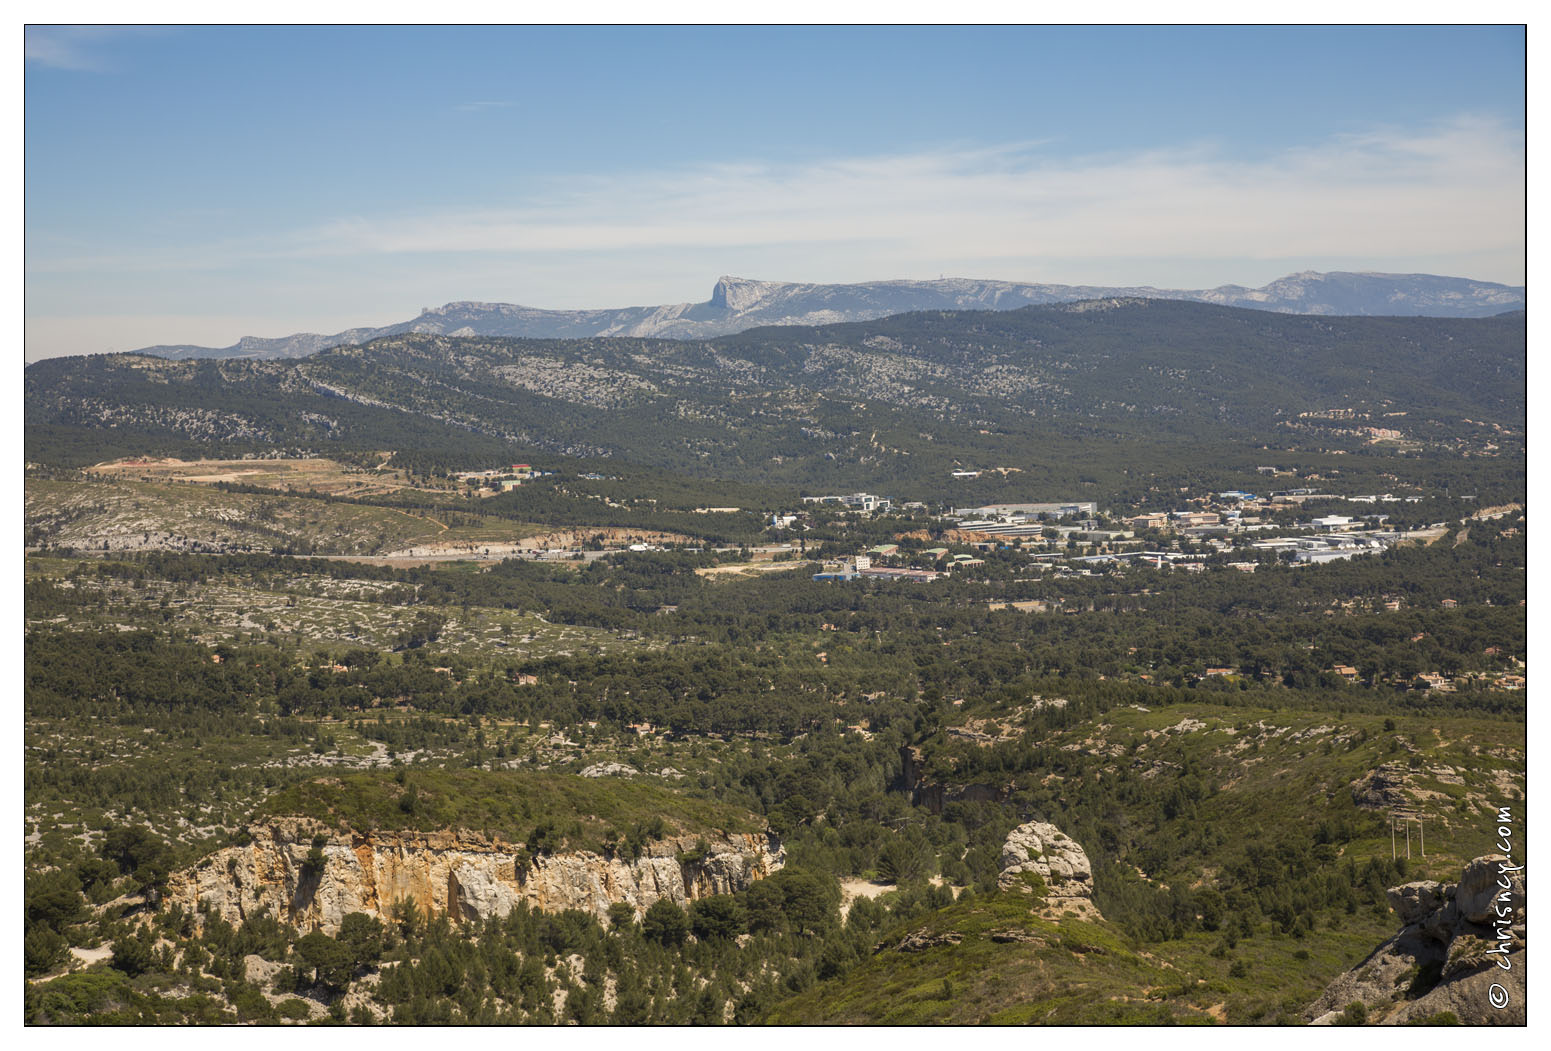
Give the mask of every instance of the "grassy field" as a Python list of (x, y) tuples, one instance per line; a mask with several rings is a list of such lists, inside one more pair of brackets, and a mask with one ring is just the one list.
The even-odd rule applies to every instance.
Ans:
[(942, 909), (904, 927), (921, 942), (958, 937), (914, 952), (889, 943), (846, 977), (845, 983), (822, 986), (785, 1002), (766, 1021), (772, 1024), (856, 1024), (889, 1025), (950, 1024), (1173, 1024), (1212, 1021), (1193, 998), (1164, 995), (1185, 976), (1132, 946), (1108, 924), (1065, 919), (1058, 924), (1035, 915), (1027, 896), (1000, 893)]
[[(1219, 936), (1206, 934), (1142, 947), (1106, 922), (1086, 922), (1067, 917), (1058, 923), (1038, 917), (1027, 897), (1013, 892), (968, 899), (893, 931), (881, 949), (839, 983), (824, 984), (785, 1002), (764, 1021), (773, 1024), (1043, 1024), (1048, 1025), (1203, 1024), (1289, 1021), (1324, 988), (1325, 980), (1389, 934), (1389, 920), (1362, 913), (1345, 926), (1302, 939), (1263, 933), (1237, 940), (1234, 950), (1213, 954)], [(910, 952), (898, 947), (906, 931), (925, 943), (952, 934), (962, 938)]]

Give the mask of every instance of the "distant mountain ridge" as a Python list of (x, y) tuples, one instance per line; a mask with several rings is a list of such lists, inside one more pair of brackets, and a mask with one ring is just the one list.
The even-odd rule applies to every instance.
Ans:
[(245, 337), (225, 349), (170, 344), (143, 348), (140, 353), (176, 359), (205, 358), (279, 359), (304, 357), (326, 349), (407, 333), (532, 338), (584, 338), (606, 336), (703, 340), (763, 326), (818, 325), (872, 320), (896, 314), (935, 310), (1002, 310), (1092, 299), (1136, 297), (1190, 301), (1295, 314), (1341, 316), (1483, 317), (1526, 308), (1525, 288), (1443, 276), (1308, 271), (1286, 276), (1257, 290), (1232, 284), (1206, 290), (1040, 284), (955, 278), (930, 281), (900, 280), (843, 285), (762, 281), (726, 276), (719, 278), (707, 303), (585, 310), (547, 310), (511, 304), (461, 301), (423, 310), (416, 319), (376, 328), (355, 328), (331, 335), (305, 333), (279, 338)]

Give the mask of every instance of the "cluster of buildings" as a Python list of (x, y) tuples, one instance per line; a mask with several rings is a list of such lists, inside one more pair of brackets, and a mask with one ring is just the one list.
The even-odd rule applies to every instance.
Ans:
[[(1206, 503), (1210, 509), (1144, 513), (1125, 518), (1124, 523), (1136, 532), (1149, 531), (1174, 534), (1188, 539), (1210, 541), (1221, 550), (1228, 535), (1283, 529), (1255, 515), (1257, 511), (1284, 509), (1311, 500), (1340, 500), (1367, 503), (1404, 500), (1418, 502), (1421, 496), (1396, 497), (1390, 494), (1351, 497), (1320, 493), (1312, 489), (1291, 489), (1274, 493), (1266, 500), (1244, 491), (1221, 492)], [(1388, 515), (1374, 514), (1356, 518), (1346, 515), (1325, 515), (1294, 528), (1310, 529), (1314, 535), (1257, 541), (1250, 546), (1257, 552), (1286, 553), (1299, 563), (1317, 563), (1384, 551), (1402, 537), (1385, 526)]]
[(1305, 487), (1280, 490), (1263, 497), (1251, 492), (1236, 490), (1222, 492), (1192, 502), (1206, 505), (1204, 510), (1146, 513), (1125, 520), (1135, 528), (1174, 529), (1254, 521), (1253, 516), (1258, 512), (1290, 509), (1308, 502), (1329, 501), (1370, 504), (1403, 502), (1418, 503), (1424, 498), (1416, 495), (1398, 496), (1390, 493), (1350, 495), (1336, 494)]
[(1063, 519), (1071, 517), (1091, 517), (1097, 513), (1097, 503), (1090, 501), (1076, 502), (996, 504), (965, 508), (954, 508), (949, 513), (950, 517), (965, 519), (981, 518), (1002, 521), (1040, 521), (1042, 516), (1048, 519)]
[(1253, 550), (1278, 554), (1290, 554), (1294, 561), (1301, 563), (1320, 563), (1350, 558), (1357, 555), (1383, 553), (1399, 539), (1399, 534), (1392, 531), (1377, 533), (1326, 532), (1316, 535), (1255, 541), (1251, 546)]
[[(1245, 513), (1241, 508), (1222, 511), (1192, 510), (1168, 512), (1151, 512), (1134, 515), (1123, 520), (1128, 527), (1136, 531), (1152, 530), (1198, 536), (1223, 535), (1235, 531), (1253, 531), (1270, 527), (1261, 520)], [(1354, 528), (1354, 519), (1348, 516), (1332, 515), (1313, 519), (1310, 525), (1318, 531)], [(1368, 518), (1382, 522), (1389, 516), (1375, 515)]]
[(1222, 515), (1217, 512), (1197, 511), (1178, 511), (1174, 512), (1150, 512), (1132, 516), (1123, 520), (1127, 526), (1134, 530), (1154, 529), (1162, 531), (1187, 529), (1197, 527), (1223, 525)]
[(874, 564), (874, 558), (897, 558), (900, 554), (899, 544), (881, 544), (861, 554), (832, 563), (826, 563), (822, 571), (812, 576), (815, 581), (847, 581), (861, 579), (872, 579), (929, 582), (954, 571), (984, 565), (984, 560), (967, 554), (951, 555), (948, 548), (943, 547), (927, 549), (920, 553), (942, 568), (921, 568), (913, 566), (886, 566)]
[(1146, 565), (1155, 568), (1176, 568), (1199, 572), (1205, 570), (1205, 554), (1170, 551), (1134, 550), (1082, 556), (1072, 560), (1080, 565), (1095, 566), (1109, 564), (1121, 564)]
[(1419, 503), (1423, 499), (1420, 495), (1399, 496), (1390, 493), (1378, 494), (1347, 495), (1324, 493), (1308, 488), (1295, 488), (1271, 493), (1266, 502), (1271, 504), (1280, 503), (1300, 503), (1308, 501), (1331, 500), (1341, 500), (1349, 502), (1373, 504), (1381, 502), (1392, 503), (1398, 502)]
[(939, 571), (911, 568), (873, 567), (869, 555), (859, 555), (836, 563), (826, 563), (822, 571), (812, 576), (814, 581), (848, 581), (862, 579), (904, 580), (918, 582), (929, 582), (937, 579), (942, 575)]
[[(999, 504), (949, 510), (948, 517), (955, 520), (959, 529), (1000, 538), (1040, 537), (1048, 529), (1054, 529), (1063, 537), (1076, 533), (1088, 533), (1096, 530), (1098, 524), (1092, 520), (1097, 513), (1097, 503), (1089, 502)], [(1107, 535), (1092, 539), (1108, 539)]]
[[(1095, 501), (992, 504), (950, 509), (946, 515), (960, 531), (978, 535), (970, 545), (983, 551), (1028, 541), (1054, 541), (1048, 548), (1036, 544), (1030, 556), (1035, 562), (1060, 562), (1081, 574), (1100, 565), (1125, 563), (1201, 571), (1210, 555), (1243, 551), (1249, 556), (1278, 555), (1299, 564), (1315, 564), (1384, 552), (1405, 536), (1386, 525), (1388, 515), (1325, 515), (1293, 527), (1309, 534), (1254, 541), (1245, 548), (1243, 534), (1287, 529), (1258, 515), (1258, 511), (1295, 508), (1310, 500), (1341, 500), (1365, 503), (1422, 500), (1417, 496), (1378, 495), (1342, 496), (1296, 487), (1262, 496), (1234, 489), (1194, 499), (1192, 509), (1141, 513), (1114, 522), (1101, 517)], [(899, 546), (889, 544), (827, 566), (814, 579), (847, 580), (867, 576), (929, 581), (941, 573), (983, 563), (972, 555), (950, 556), (947, 547), (915, 552), (931, 560), (927, 566), (878, 565), (878, 559), (895, 559)], [(894, 508), (892, 500), (868, 492), (843, 495), (803, 497), (805, 504), (836, 504), (871, 514)], [(1198, 544), (1181, 543), (1178, 551), (1148, 549), (1173, 546), (1167, 542), (1147, 544), (1145, 534), (1164, 533)], [(773, 514), (769, 525), (780, 530), (802, 524), (802, 514)], [(1248, 560), (1230, 563), (1230, 567), (1253, 573), (1259, 562)]]
[(514, 464), (502, 469), (472, 472), (459, 472), (454, 476), (461, 481), (478, 484), (478, 489), (487, 494), (509, 491), (535, 478), (551, 475), (555, 472), (539, 470), (528, 464)]
[(849, 509), (856, 510), (871, 514), (887, 511), (893, 506), (889, 498), (863, 492), (849, 494), (802, 497), (803, 502), (815, 504), (838, 503)]
[[(1003, 542), (1025, 538), (1049, 538), (1081, 549), (1101, 545), (1100, 552), (1072, 557), (1056, 553), (1033, 554), (1036, 561), (1061, 559), (1077, 566), (1128, 563), (1197, 571), (1204, 570), (1205, 548), (1220, 554), (1234, 550), (1230, 536), (1282, 528), (1254, 516), (1254, 511), (1267, 505), (1252, 493), (1237, 490), (1219, 493), (1206, 502), (1207, 508), (1135, 514), (1120, 521), (1124, 529), (1100, 528), (1094, 502), (1078, 502), (992, 505), (952, 510), (958, 528)], [(1320, 563), (1382, 552), (1395, 544), (1403, 535), (1385, 527), (1386, 514), (1355, 519), (1346, 515), (1317, 516), (1299, 528), (1311, 530), (1309, 535), (1263, 540), (1250, 544), (1251, 552), (1283, 555), (1300, 564)], [(1194, 551), (1146, 550), (1138, 535), (1148, 532), (1170, 534), (1205, 544)], [(1308, 489), (1290, 490), (1272, 495), (1291, 504), (1328, 497)], [(1233, 563), (1233, 568), (1253, 573), (1256, 562)]]
[[(1423, 692), (1455, 693), (1462, 687), (1477, 685), (1493, 689), (1514, 691), (1526, 689), (1527, 682), (1523, 675), (1494, 672), (1475, 672), (1451, 677), (1437, 672), (1425, 672), (1416, 675), (1409, 680), (1399, 680), (1395, 685)], [(1338, 664), (1327, 670), (1351, 684), (1361, 684), (1363, 679), (1358, 669), (1351, 666)], [(1377, 685), (1381, 677), (1375, 676), (1368, 683)]]

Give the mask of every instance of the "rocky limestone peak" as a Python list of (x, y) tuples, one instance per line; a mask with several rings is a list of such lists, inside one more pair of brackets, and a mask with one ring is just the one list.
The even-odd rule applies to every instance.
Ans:
[(510, 309), (513, 305), (509, 304), (478, 301), (451, 301), (439, 307), (423, 307), (420, 313), (420, 317), (436, 316), (443, 316), (474, 311), (502, 311)]
[(759, 281), (730, 276), (721, 276), (715, 286), (708, 305), (735, 313), (745, 312), (756, 307), (773, 293), (785, 287), (784, 283)]
[(1005, 841), (1001, 853), (998, 886), (1004, 890), (1018, 890), (1035, 895), (1037, 882), (1042, 881), (1045, 887), (1045, 911), (1057, 917), (1071, 911), (1083, 919), (1102, 919), (1102, 915), (1092, 901), (1092, 872), (1089, 860), (1081, 845), (1049, 822), (1030, 822), (1013, 829)]
[[(1448, 1012), (1465, 1024), (1525, 1024), (1526, 881), (1504, 855), (1486, 855), (1467, 862), (1458, 884), (1419, 880), (1388, 889), (1387, 897), (1403, 928), (1354, 969), (1338, 977), (1304, 1014), (1314, 1025), (1334, 1023), (1350, 1003), (1361, 1002), (1379, 1024), (1398, 1026)], [(1506, 1006), (1493, 1006), (1494, 984), (1506, 992)]]

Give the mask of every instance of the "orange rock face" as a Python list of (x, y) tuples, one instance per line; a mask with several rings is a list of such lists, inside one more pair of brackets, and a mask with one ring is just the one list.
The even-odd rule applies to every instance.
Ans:
[[(470, 832), (359, 832), (328, 828), (306, 819), (284, 819), (250, 828), (251, 844), (224, 848), (170, 879), (165, 900), (193, 912), (203, 903), (230, 923), (264, 912), (304, 929), (335, 933), (348, 913), (361, 912), (389, 920), (399, 902), (413, 903), (423, 915), (461, 922), (504, 916), (521, 902), (545, 911), (579, 909), (603, 917), (612, 903), (629, 902), (640, 914), (661, 897), (683, 904), (711, 895), (736, 891), (782, 867), (785, 852), (775, 838), (755, 834), (667, 839), (648, 844), (644, 855), (632, 861), (583, 851), (528, 859), (520, 845)], [(708, 850), (702, 861), (682, 865), (676, 858), (704, 837)], [(305, 864), (316, 837), (325, 862), (316, 872)]]

